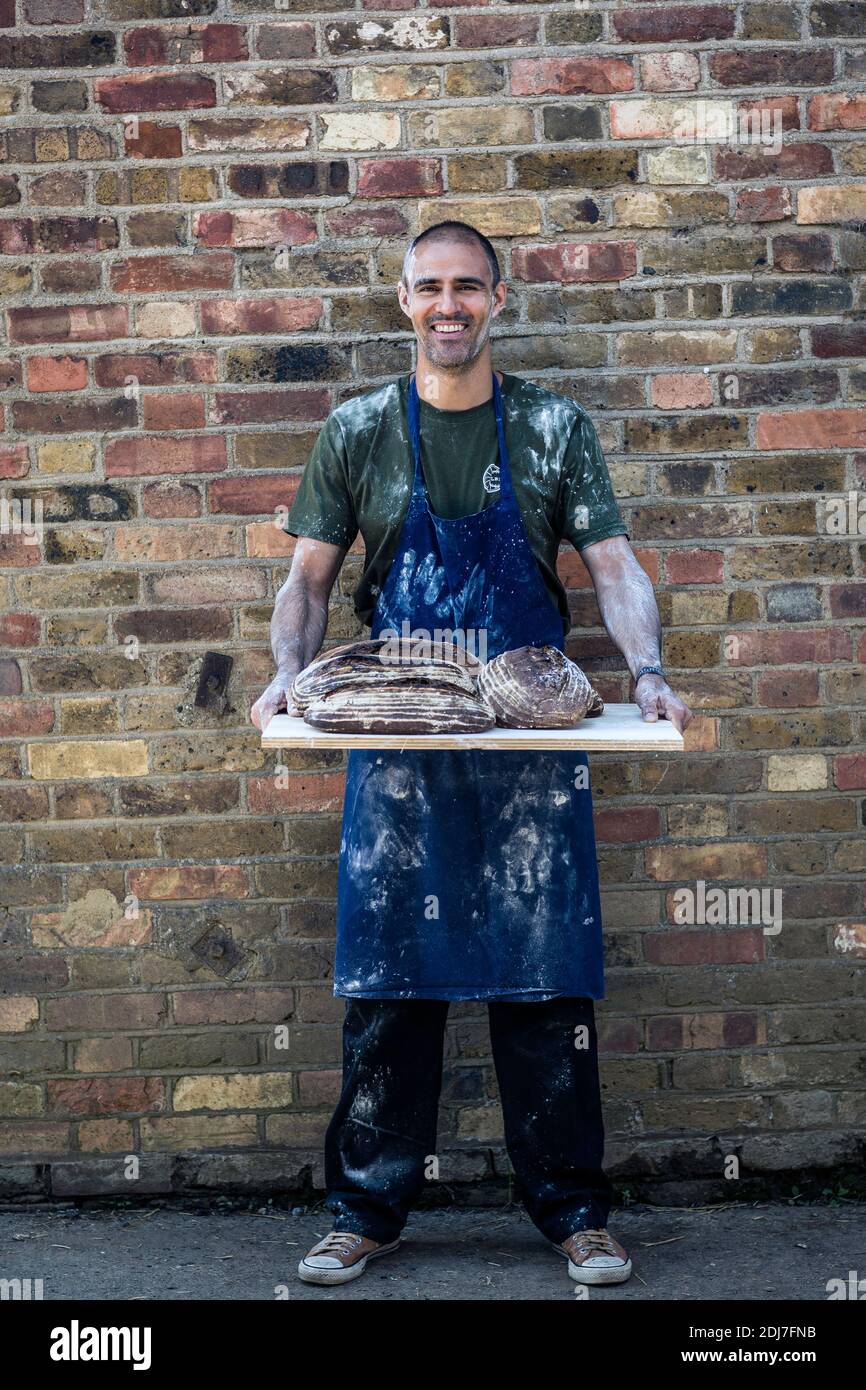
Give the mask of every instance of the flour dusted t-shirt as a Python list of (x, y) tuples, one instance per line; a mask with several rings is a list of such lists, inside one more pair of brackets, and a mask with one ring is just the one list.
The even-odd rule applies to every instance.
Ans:
[[(386, 579), (409, 504), (414, 474), (407, 414), (409, 375), (339, 405), (329, 416), (321, 430), (285, 524), (288, 534), (309, 537), (348, 549), (360, 531), (366, 550), (363, 574), (354, 597), (357, 615), (369, 626), (378, 594)], [(562, 617), (566, 634), (570, 626), (566, 594), (555, 570), (560, 541), (569, 540), (578, 550), (608, 537), (628, 534), (615, 497), (600, 442), (589, 415), (577, 402), (505, 372), (502, 381), (504, 427), (515, 497), (545, 584)], [(472, 514), (499, 500), (498, 440), (492, 400), (463, 411), (443, 411), (421, 400), (422, 467), (431, 511), (447, 520)]]

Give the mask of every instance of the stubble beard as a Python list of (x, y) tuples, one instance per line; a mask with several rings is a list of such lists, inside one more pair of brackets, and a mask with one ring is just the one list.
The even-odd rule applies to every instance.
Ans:
[(440, 361), (439, 348), (434, 330), (430, 328), (423, 345), (428, 361), (441, 372), (458, 376), (470, 369), (481, 353), (488, 342), (493, 315), (492, 306), (485, 322), (477, 332), (477, 336), (466, 344), (465, 354), (458, 359), (450, 358)]

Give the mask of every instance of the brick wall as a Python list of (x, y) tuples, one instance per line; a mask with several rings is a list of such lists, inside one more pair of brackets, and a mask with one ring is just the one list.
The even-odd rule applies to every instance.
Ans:
[[(579, 398), (596, 421), (637, 554), (657, 586), (673, 683), (697, 712), (683, 758), (592, 759), (608, 953), (608, 999), (599, 1006), (610, 1170), (643, 1191), (732, 1192), (719, 1178), (727, 1152), (758, 1176), (861, 1163), (863, 1152), (864, 787), (866, 416), (866, 3), (777, 3), (341, 4), (334, 0), (0, 0), (0, 283), (3, 299), (0, 580), (0, 984), (0, 1182), (4, 1193), (283, 1188), (320, 1180), (319, 1144), (338, 1089), (341, 1003), (329, 991), (342, 763), (335, 756), (263, 755), (247, 711), (271, 675), (268, 620), (292, 550), (279, 525), (321, 420), (336, 402), (409, 368), (410, 342), (392, 290), (406, 237), (445, 214), (466, 217), (497, 239), (513, 291), (495, 343), (498, 364)], [(441, 1133), (442, 1179), (476, 1179), (503, 1161), (484, 1007), (453, 1008)], [(698, 882), (784, 891), (784, 927), (676, 925), (673, 894)], [(574, 551), (561, 555), (575, 620), (570, 647), (610, 700), (630, 698), (628, 672), (603, 631), (586, 571)], [(225, 708), (197, 708), (194, 696), (205, 651), (235, 658)], [(357, 636), (350, 598), (360, 558), (354, 554), (335, 593), (329, 639)], [(124, 1155), (142, 1156), (137, 1185), (124, 1176)]]

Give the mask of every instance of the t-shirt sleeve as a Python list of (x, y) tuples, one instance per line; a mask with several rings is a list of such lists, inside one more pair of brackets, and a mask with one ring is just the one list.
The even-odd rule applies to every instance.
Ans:
[(600, 440), (590, 417), (584, 411), (573, 429), (566, 450), (559, 501), (559, 515), (561, 534), (573, 544), (578, 551), (595, 542), (617, 535), (629, 536), (613, 488)]
[(345, 440), (339, 423), (332, 415), (325, 421), (303, 473), (298, 490), (283, 527), (288, 534), (307, 537), (336, 545), (349, 550), (359, 531), (349, 484)]

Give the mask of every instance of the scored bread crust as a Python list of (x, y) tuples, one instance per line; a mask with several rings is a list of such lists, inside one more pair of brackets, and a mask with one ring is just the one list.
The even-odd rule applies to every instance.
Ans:
[(384, 687), (340, 688), (304, 708), (303, 717), (308, 724), (323, 731), (391, 734), (412, 733), (430, 734), (465, 732), (482, 732), (494, 726), (495, 718), (492, 708), (479, 696), (455, 687), (428, 685), (408, 681), (401, 685), (395, 682)]
[(292, 698), (301, 711), (315, 700), (324, 698), (340, 689), (369, 687), (381, 690), (395, 684), (441, 685), (474, 694), (477, 687), (477, 676), (482, 664), (473, 654), (453, 643), (415, 639), (371, 639), (341, 646), (327, 652), (296, 675), (292, 687)]
[(564, 728), (578, 724), (588, 713), (601, 714), (603, 702), (580, 667), (554, 646), (523, 646), (504, 652), (482, 667), (478, 681), (479, 691), (493, 709), (498, 724), (506, 727), (529, 728)]

